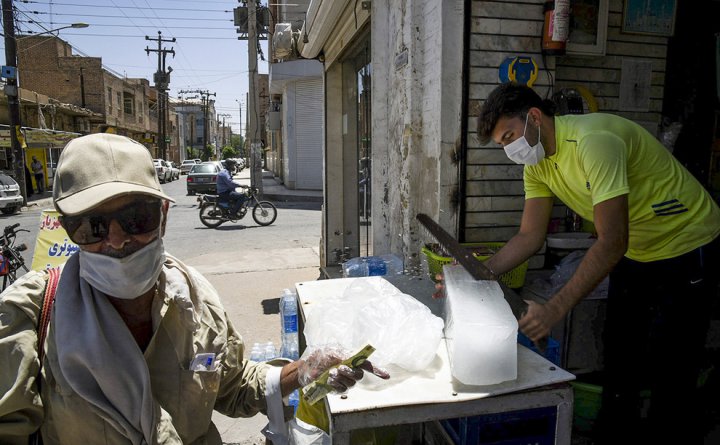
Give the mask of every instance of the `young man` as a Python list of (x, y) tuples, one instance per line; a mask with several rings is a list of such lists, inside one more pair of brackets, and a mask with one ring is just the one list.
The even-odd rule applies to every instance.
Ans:
[[(298, 378), (316, 375), (325, 368), (309, 365), (310, 361), (256, 363), (243, 359), (243, 341), (229, 320), (214, 288), (201, 274), (165, 252), (162, 241), (171, 199), (161, 190), (149, 151), (134, 140), (111, 134), (95, 134), (75, 139), (66, 146), (58, 162), (53, 191), (54, 203), (69, 236), (81, 249), (63, 266), (44, 349), (45, 359), (40, 363), (37, 348), (38, 317), (47, 281), (46, 273), (29, 272), (0, 295), (0, 395), (0, 444), (28, 444), (28, 435), (39, 428), (45, 444), (221, 444), (221, 437), (210, 419), (213, 409), (230, 416), (251, 416), (260, 411), (267, 412), (274, 433), (283, 422), (284, 411), (281, 397), (299, 387)], [(332, 371), (332, 384), (342, 391), (362, 377), (362, 370), (339, 367)], [(323, 363), (328, 366), (339, 363), (339, 357), (331, 357)]]
[[(531, 302), (527, 315), (520, 321), (520, 329), (534, 341), (543, 337), (609, 273), (610, 283), (604, 338), (606, 379), (599, 433), (600, 440), (614, 444), (621, 438), (644, 443), (699, 443), (703, 434), (699, 427), (695, 389), (709, 320), (712, 299), (717, 295), (720, 248), (720, 210), (703, 187), (653, 136), (634, 122), (609, 114), (554, 116), (552, 104), (541, 99), (531, 88), (509, 83), (495, 88), (485, 103), (479, 118), (479, 138), (502, 145), (509, 159), (524, 166), (525, 205), (519, 231), (487, 264), (497, 274), (507, 272), (527, 259), (543, 245), (555, 196), (583, 218), (593, 222), (599, 236), (569, 281), (545, 305)], [(640, 391), (650, 389), (652, 394), (647, 429), (640, 418)]]

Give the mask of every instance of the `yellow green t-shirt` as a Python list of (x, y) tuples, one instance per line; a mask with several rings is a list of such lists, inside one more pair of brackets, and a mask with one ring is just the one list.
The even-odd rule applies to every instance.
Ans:
[(629, 246), (626, 256), (631, 259), (644, 262), (672, 258), (686, 253), (711, 241), (720, 234), (720, 209), (700, 183), (648, 132), (636, 123), (615, 115), (596, 113), (585, 115), (571, 115), (555, 117), (556, 152), (536, 165), (524, 167), (525, 198), (557, 197), (584, 219), (593, 222), (593, 205), (621, 195), (628, 195), (629, 215)]

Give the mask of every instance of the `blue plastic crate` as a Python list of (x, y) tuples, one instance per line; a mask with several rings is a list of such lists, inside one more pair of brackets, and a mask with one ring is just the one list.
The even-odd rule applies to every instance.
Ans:
[(522, 345), (529, 348), (534, 352), (542, 356), (556, 365), (560, 366), (560, 345), (555, 339), (548, 337), (547, 347), (544, 353), (540, 353), (532, 341), (522, 333), (518, 332), (518, 337), (517, 342)]
[(444, 420), (440, 422), (456, 445), (553, 445), (555, 441), (555, 433), (557, 418), (557, 408), (553, 406), (504, 413)]

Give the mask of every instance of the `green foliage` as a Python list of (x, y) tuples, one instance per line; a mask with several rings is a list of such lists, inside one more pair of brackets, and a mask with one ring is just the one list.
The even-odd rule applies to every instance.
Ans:
[(207, 144), (204, 148), (203, 152), (200, 157), (203, 162), (211, 160), (212, 157), (214, 153), (214, 148), (211, 144)]
[(233, 134), (231, 138), (231, 144), (233, 148), (237, 150), (237, 157), (246, 157), (245, 148), (244, 150), (245, 141), (242, 135), (237, 134)]
[(234, 148), (230, 146), (225, 146), (222, 150), (221, 157), (222, 155), (222, 159), (234, 158), (238, 157), (239, 151)]

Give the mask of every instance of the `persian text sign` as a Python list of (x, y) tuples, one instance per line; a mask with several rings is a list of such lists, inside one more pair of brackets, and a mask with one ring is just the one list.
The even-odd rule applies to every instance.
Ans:
[(32, 264), (32, 269), (39, 271), (57, 267), (63, 264), (74, 253), (80, 248), (70, 240), (66, 232), (59, 222), (59, 213), (53, 209), (44, 209), (41, 215), (40, 228), (35, 246)]

